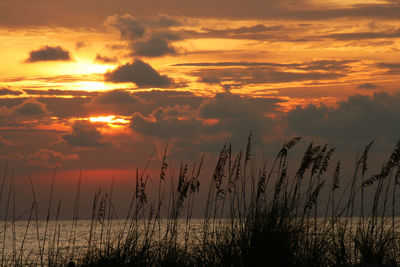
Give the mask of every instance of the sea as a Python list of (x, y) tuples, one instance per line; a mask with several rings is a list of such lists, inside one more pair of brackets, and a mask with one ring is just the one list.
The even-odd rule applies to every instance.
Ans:
[[(153, 233), (150, 237), (152, 241), (163, 240), (167, 231), (172, 231), (167, 226), (171, 227), (172, 223), (166, 219), (161, 219), (155, 222), (141, 219), (135, 220), (126, 220), (116, 219), (103, 221), (95, 219), (93, 220), (56, 220), (5, 221), (0, 222), (0, 266), (11, 266), (16, 262), (29, 265), (47, 266), (49, 258), (66, 263), (70, 261), (77, 261), (83, 257), (92, 248), (100, 248), (105, 246), (107, 242), (116, 244), (120, 240), (124, 240), (129, 229), (136, 229), (140, 240), (148, 233)], [(192, 218), (188, 220), (183, 218), (176, 221), (176, 242), (180, 245), (185, 245), (194, 246), (202, 241), (204, 230), (205, 221), (201, 218)], [(386, 217), (382, 222), (382, 218), (378, 219), (374, 224), (384, 226), (385, 230), (390, 231), (396, 230), (395, 237), (400, 240), (400, 217), (395, 217), (393, 222), (391, 217)], [(224, 226), (231, 221), (228, 219), (219, 219), (216, 221), (211, 220), (207, 222), (207, 230), (212, 231), (215, 227)], [(357, 216), (352, 218), (339, 218), (339, 221), (349, 220), (344, 224), (352, 229), (355, 234), (359, 221)], [(320, 217), (319, 222), (323, 221)], [(392, 226), (394, 222), (395, 227)]]
[[(90, 247), (97, 247), (103, 246), (108, 242), (115, 243), (120, 239), (126, 236), (130, 227), (137, 230), (140, 237), (144, 237), (146, 233), (153, 232), (152, 241), (164, 238), (167, 231), (167, 225), (173, 225), (165, 219), (161, 219), (155, 223), (144, 220), (128, 220), (115, 219), (102, 221), (96, 220), (65, 220), (51, 221), (42, 220), (0, 222), (0, 266), (8, 266), (9, 263), (18, 261), (24, 263), (28, 262), (40, 265), (42, 261), (45, 261), (49, 256), (61, 261), (62, 257), (70, 257), (64, 261), (75, 260), (83, 256), (87, 252)], [(178, 219), (176, 224), (177, 242), (180, 244), (199, 241), (202, 235), (204, 227), (204, 219), (191, 218), (188, 222), (186, 219)], [(130, 224), (134, 221), (134, 225)]]

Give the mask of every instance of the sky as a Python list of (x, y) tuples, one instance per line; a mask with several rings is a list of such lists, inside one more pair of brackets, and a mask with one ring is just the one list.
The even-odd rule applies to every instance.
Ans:
[(252, 132), (255, 147), (267, 155), (275, 154), (284, 141), (295, 136), (336, 147), (342, 153), (356, 153), (372, 140), (377, 141), (375, 150), (388, 153), (400, 136), (400, 3), (396, 0), (281, 0), (217, 0), (169, 0), (130, 1), (120, 0), (36, 0), (1, 0), (0, 8), (0, 164), (15, 176), (24, 193), (28, 194), (27, 177), (31, 178), (38, 189), (48, 190), (49, 180), (56, 165), (60, 193), (74, 190), (79, 172), (83, 172), (88, 188), (109, 184), (111, 179), (125, 183), (131, 182), (135, 167), (144, 167), (150, 157), (155, 162), (148, 171), (156, 173), (166, 144), (168, 144), (168, 159), (179, 168), (179, 161), (196, 162), (205, 152), (207, 161), (213, 162), (225, 142), (231, 142), (237, 149), (246, 144), (248, 135)]

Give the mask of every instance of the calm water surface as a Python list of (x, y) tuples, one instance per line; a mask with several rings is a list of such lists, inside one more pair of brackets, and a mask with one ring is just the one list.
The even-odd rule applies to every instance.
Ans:
[[(90, 239), (92, 245), (99, 245), (101, 240), (111, 240), (116, 241), (122, 233), (126, 234), (129, 227), (130, 221), (120, 220), (105, 221), (104, 223), (97, 222), (92, 225), (92, 220), (77, 220), (75, 230), (71, 233), (71, 229), (73, 224), (73, 220), (59, 220), (58, 222), (50, 221), (47, 227), (44, 253), (45, 258), (53, 247), (56, 252), (58, 247), (59, 254), (71, 254), (73, 246), (74, 247), (73, 256), (77, 257), (87, 251)], [(24, 258), (39, 259), (43, 245), (46, 228), (46, 221), (29, 221), (18, 221), (13, 224), (12, 222), (7, 222), (5, 227), (4, 221), (0, 223), (0, 258), (10, 259), (21, 256)], [(177, 227), (178, 238), (178, 242), (184, 243), (185, 237), (185, 233), (189, 232), (191, 242), (195, 242), (200, 238), (203, 231), (203, 219), (191, 219), (188, 226), (188, 231), (186, 231), (186, 219), (179, 219)], [(156, 223), (154, 228), (155, 232), (153, 240), (163, 236), (166, 231), (167, 220), (161, 220), (160, 225)], [(137, 228), (140, 233), (144, 233), (145, 228), (142, 220), (139, 220)], [(92, 235), (90, 234), (92, 228)]]

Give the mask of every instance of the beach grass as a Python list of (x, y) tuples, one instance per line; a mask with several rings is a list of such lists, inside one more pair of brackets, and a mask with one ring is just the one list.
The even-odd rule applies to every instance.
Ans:
[[(77, 185), (72, 222), (70, 226), (68, 246), (62, 247), (59, 243), (60, 227), (57, 223), (62, 203), (58, 202), (56, 215), (50, 219), (50, 209), (54, 201), (53, 188), (56, 169), (53, 173), (44, 233), (39, 232), (37, 204), (34, 188), (31, 184), (34, 200), (28, 211), (27, 233), (30, 227), (37, 231), (38, 254), (32, 255), (24, 250), (25, 236), (19, 244), (15, 238), (15, 193), (12, 173), (6, 168), (1, 182), (0, 201), (5, 201), (6, 210), (2, 234), (1, 266), (258, 266), (373, 266), (396, 266), (400, 264), (399, 232), (396, 217), (398, 193), (397, 187), (400, 182), (400, 142), (396, 144), (388, 160), (384, 162), (379, 172), (370, 174), (368, 161), (373, 142), (367, 145), (361, 155), (356, 158), (352, 175), (346, 177), (342, 173), (340, 161), (331, 161), (336, 149), (310, 143), (299, 162), (293, 162), (289, 155), (301, 138), (297, 137), (286, 141), (271, 163), (263, 162), (260, 168), (256, 167), (251, 133), (244, 150), (234, 153), (230, 144), (223, 145), (216, 162), (214, 172), (208, 181), (202, 177), (203, 157), (194, 165), (182, 163), (176, 176), (168, 175), (168, 149), (166, 145), (163, 155), (158, 182), (157, 195), (150, 197), (146, 167), (142, 171), (136, 170), (135, 189), (129, 201), (130, 205), (119, 232), (115, 233), (113, 226), (117, 217), (113, 203), (113, 185), (108, 192), (98, 190), (93, 197), (90, 227), (85, 248), (76, 247), (76, 233), (80, 200), (81, 174)], [(198, 201), (200, 192), (205, 192), (204, 215), (202, 219), (194, 218), (193, 211)], [(6, 253), (6, 231), (11, 231), (14, 237), (11, 242), (13, 247), (11, 255)], [(193, 231), (195, 219), (197, 229)]]

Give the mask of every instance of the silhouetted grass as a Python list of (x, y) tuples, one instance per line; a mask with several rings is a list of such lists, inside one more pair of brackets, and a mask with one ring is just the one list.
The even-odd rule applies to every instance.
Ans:
[[(59, 244), (60, 228), (57, 221), (61, 206), (59, 202), (53, 230), (49, 225), (55, 173), (52, 178), (45, 229), (42, 237), (39, 233), (37, 203), (32, 184), (33, 202), (27, 213), (29, 217), (24, 238), (21, 244), (15, 244), (15, 206), (15, 196), (12, 177), (9, 182), (9, 189), (6, 193), (8, 169), (4, 171), (0, 192), (0, 201), (5, 198), (6, 214), (3, 231), (2, 266), (40, 265), (57, 266), (366, 266), (371, 263), (380, 266), (397, 266), (400, 262), (399, 236), (396, 221), (396, 211), (400, 178), (400, 141), (395, 147), (391, 155), (377, 174), (368, 174), (368, 159), (373, 143), (368, 144), (361, 155), (356, 160), (352, 177), (343, 177), (340, 160), (331, 164), (335, 149), (324, 146), (309, 144), (299, 164), (289, 159), (290, 150), (302, 139), (297, 137), (285, 142), (270, 165), (263, 163), (259, 169), (255, 169), (253, 147), (250, 133), (245, 151), (233, 154), (231, 145), (227, 144), (221, 149), (208, 189), (201, 231), (195, 232), (191, 231), (194, 224), (193, 209), (200, 190), (208, 186), (200, 183), (203, 157), (197, 165), (181, 164), (177, 177), (168, 176), (168, 151), (166, 146), (163, 154), (156, 198), (148, 197), (148, 176), (145, 169), (141, 172), (136, 170), (136, 184), (121, 231), (117, 233), (112, 231), (117, 216), (113, 204), (113, 183), (109, 192), (97, 191), (93, 198), (91, 222), (86, 249), (76, 248), (75, 244), (80, 194), (80, 175), (76, 192), (72, 223), (70, 227), (68, 247), (63, 249)], [(25, 235), (35, 218), (39, 257), (24, 252)], [(11, 225), (13, 235), (11, 256), (5, 254), (6, 232)], [(297, 165), (297, 171), (291, 171)]]

